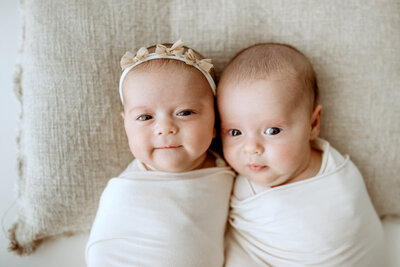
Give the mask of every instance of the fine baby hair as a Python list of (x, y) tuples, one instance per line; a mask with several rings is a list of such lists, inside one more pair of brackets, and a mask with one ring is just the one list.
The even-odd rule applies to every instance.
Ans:
[(300, 51), (291, 45), (278, 43), (261, 43), (253, 45), (238, 52), (230, 62), (221, 76), (220, 84), (225, 82), (227, 77), (229, 77), (229, 82), (236, 81), (264, 79), (274, 74), (282, 72), (303, 83), (306, 94), (310, 95), (314, 108), (318, 103), (318, 98), (319, 92), (318, 88), (317, 77), (312, 65), (308, 58)]

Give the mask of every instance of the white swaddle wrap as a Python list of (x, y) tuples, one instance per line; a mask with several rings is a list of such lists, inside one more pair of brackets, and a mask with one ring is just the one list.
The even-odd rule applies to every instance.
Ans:
[(88, 266), (100, 267), (105, 266), (163, 266), (167, 267), (208, 266), (222, 266), (224, 259), (224, 235), (228, 213), (230, 195), (235, 174), (228, 166), (201, 169), (183, 173), (169, 173), (153, 171), (146, 171), (141, 163), (135, 160), (128, 167), (119, 177), (110, 180), (102, 195), (96, 217), (86, 249), (86, 259)]
[(383, 233), (381, 224), (371, 202), (361, 175), (355, 165), (350, 161), (348, 157), (344, 158), (325, 141), (319, 140), (321, 147), (324, 151), (323, 166), (332, 165), (332, 160), (339, 155), (342, 159), (340, 164), (312, 178), (294, 183), (264, 190), (244, 199), (235, 196), (235, 191), (241, 191), (238, 187), (243, 186), (244, 177), (239, 176), (234, 187), (234, 194), (231, 200), (231, 209), (228, 232), (226, 239), (226, 267), (279, 266), (375, 266), (382, 266)]

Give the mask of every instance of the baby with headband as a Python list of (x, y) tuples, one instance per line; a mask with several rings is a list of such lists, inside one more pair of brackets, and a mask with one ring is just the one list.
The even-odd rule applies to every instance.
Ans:
[(183, 46), (183, 42), (180, 40), (172, 45), (160, 45), (139, 49), (136, 55), (127, 52), (121, 60), (122, 73), (119, 86), (120, 97), (124, 108), (122, 114), (130, 149), (135, 158), (119, 176), (110, 180), (102, 195), (86, 249), (87, 266), (169, 266), (173, 267), (200, 266), (222, 266), (224, 259), (224, 235), (234, 174), (219, 155), (209, 150), (210, 145), (215, 135), (215, 116), (214, 105), (215, 85), (212, 73), (212, 65), (210, 60), (201, 58), (201, 55)]
[(348, 156), (343, 156), (325, 140), (318, 138), (322, 106), (318, 102), (318, 89), (316, 75), (310, 62), (301, 52), (290, 46), (281, 44), (267, 43), (252, 46), (238, 53), (228, 65), (222, 74), (217, 91), (217, 100), (221, 123), (221, 134), (224, 155), (227, 161), (239, 174), (235, 181), (230, 207), (229, 224), (226, 242), (226, 267), (286, 266), (382, 266), (383, 233), (381, 224), (368, 195), (362, 176)]

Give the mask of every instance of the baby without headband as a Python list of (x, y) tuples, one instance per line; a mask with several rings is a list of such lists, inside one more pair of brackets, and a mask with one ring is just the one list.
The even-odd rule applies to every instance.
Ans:
[(214, 80), (211, 75), (210, 71), (213, 67), (211, 59), (200, 59), (196, 58), (195, 54), (192, 49), (188, 49), (184, 54), (184, 42), (180, 39), (169, 48), (161, 44), (157, 44), (156, 48), (154, 53), (149, 53), (148, 49), (144, 47), (140, 48), (135, 55), (129, 51), (125, 53), (121, 60), (120, 64), (123, 72), (120, 78), (119, 87), (119, 91), (122, 104), (124, 104), (124, 101), (122, 91), (122, 85), (125, 78), (129, 71), (140, 64), (154, 59), (173, 59), (181, 61), (198, 69), (205, 76), (211, 87), (213, 94), (215, 95), (216, 86)]

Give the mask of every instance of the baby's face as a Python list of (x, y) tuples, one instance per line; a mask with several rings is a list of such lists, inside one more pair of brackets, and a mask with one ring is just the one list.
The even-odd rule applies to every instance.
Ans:
[(302, 96), (294, 90), (295, 82), (285, 80), (282, 75), (274, 74), (267, 80), (244, 81), (239, 83), (225, 82), (219, 86), (217, 99), (221, 120), (221, 133), (224, 155), (228, 163), (238, 172), (258, 184), (269, 186), (281, 185), (294, 179), (306, 171), (310, 163), (310, 140), (316, 138), (317, 134), (312, 130), (312, 114), (311, 109)]
[(160, 171), (173, 172), (183, 172), (192, 170), (200, 167), (206, 158), (206, 152), (209, 147), (214, 136), (214, 123), (215, 119), (214, 108), (214, 98), (208, 83), (199, 71), (182, 69), (171, 71), (169, 67), (160, 70), (145, 72), (140, 71), (129, 73), (124, 82), (124, 97), (125, 101), (124, 112), (124, 124), (131, 151), (135, 157), (144, 163)]

